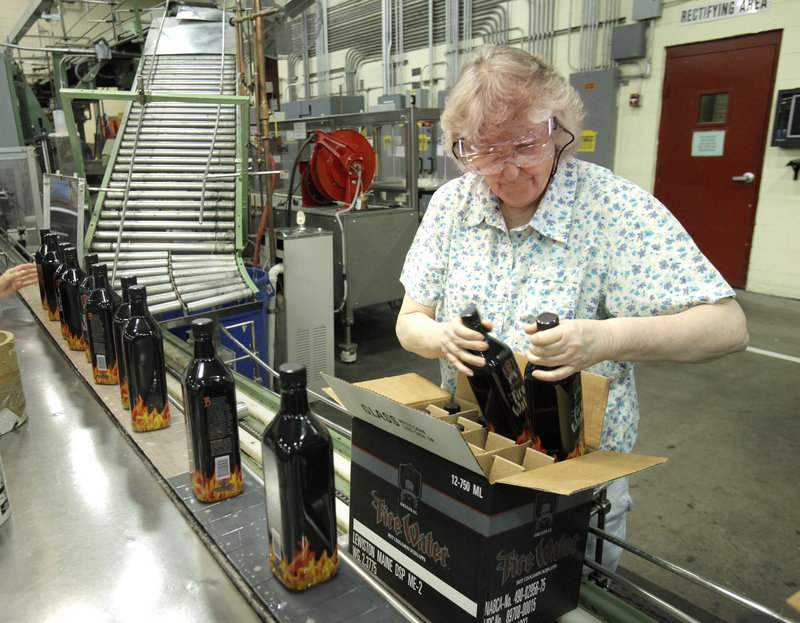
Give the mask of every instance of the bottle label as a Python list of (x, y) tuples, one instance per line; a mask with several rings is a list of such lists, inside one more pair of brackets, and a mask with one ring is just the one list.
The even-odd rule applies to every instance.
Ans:
[(234, 406), (235, 402), (235, 394), (223, 386), (210, 387), (209, 394), (194, 396), (190, 401), (191, 417), (187, 411), (187, 426), (191, 440), (190, 448), (192, 472), (191, 479), (195, 494), (200, 501), (209, 502), (230, 498), (241, 493), (243, 484), (238, 439), (238, 425)]
[(87, 319), (89, 324), (91, 339), (90, 349), (93, 361), (93, 374), (95, 382), (99, 384), (114, 385), (119, 383), (118, 368), (114, 348), (109, 314), (100, 312), (87, 312)]

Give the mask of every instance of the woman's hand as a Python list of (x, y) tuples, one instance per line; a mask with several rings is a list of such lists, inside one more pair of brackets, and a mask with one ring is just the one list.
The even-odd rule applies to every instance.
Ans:
[(738, 303), (730, 297), (712, 303), (700, 304), (678, 313), (660, 316), (611, 318), (603, 320), (563, 320), (559, 326), (539, 333), (534, 324), (524, 330), (531, 335), (530, 346), (526, 353), (527, 360), (536, 365), (555, 367), (553, 371), (538, 371), (534, 373), (537, 378), (552, 381), (564, 378), (575, 372), (605, 360), (626, 361), (665, 361), (683, 363), (699, 363), (711, 361), (730, 353), (744, 350), (749, 342), (746, 319)]
[(0, 298), (12, 295), (22, 288), (36, 283), (38, 279), (36, 265), (30, 263), (28, 264), (23, 264), (11, 267), (5, 270), (0, 277)]
[[(482, 334), (466, 327), (459, 316), (444, 325), (441, 341), (442, 356), (452, 363), (458, 370), (468, 376), (472, 376), (473, 372), (466, 364), (478, 367), (484, 366), (485, 362), (483, 358), (468, 351), (483, 351), (488, 349), (488, 344), (483, 338)], [(482, 325), (490, 332), (493, 325), (488, 321), (482, 321)]]
[[(435, 321), (435, 309), (416, 302), (405, 294), (396, 325), (396, 333), (401, 346), (405, 349), (427, 358), (445, 358), (460, 371), (469, 376), (473, 374), (466, 363), (476, 366), (485, 365), (482, 358), (467, 351), (483, 351), (489, 347), (480, 333), (467, 328), (459, 316), (446, 324)], [(490, 330), (492, 326), (488, 321), (483, 321), (483, 326)]]
[(531, 336), (530, 345), (525, 354), (529, 362), (538, 366), (545, 366), (555, 368), (549, 371), (538, 370), (533, 373), (535, 377), (542, 380), (553, 381), (565, 378), (607, 358), (603, 353), (605, 340), (603, 321), (593, 320), (564, 320), (556, 327), (539, 332), (535, 324), (525, 328), (525, 332)]

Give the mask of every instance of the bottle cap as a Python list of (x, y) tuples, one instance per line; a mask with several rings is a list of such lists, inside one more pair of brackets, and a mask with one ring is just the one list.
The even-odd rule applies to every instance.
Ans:
[(482, 326), (480, 316), (475, 305), (470, 305), (461, 312), (460, 316), (465, 326), (471, 329), (486, 334), (486, 329)]
[(96, 277), (107, 277), (107, 265), (104, 263), (96, 263), (92, 265), (92, 274)]
[(64, 256), (65, 260), (73, 259), (77, 261), (77, 248), (73, 246), (69, 246), (64, 249)]
[(285, 389), (300, 389), (306, 386), (307, 375), (305, 365), (297, 363), (285, 363), (280, 365), (278, 369), (281, 387)]
[(461, 408), (459, 404), (453, 402), (449, 402), (443, 405), (443, 409), (449, 414), (455, 414), (460, 412)]
[(194, 340), (208, 340), (212, 339), (214, 330), (214, 321), (210, 318), (200, 318), (192, 321), (191, 324), (191, 335)]
[(89, 267), (93, 264), (98, 263), (99, 258), (97, 253), (89, 253), (84, 255), (84, 265)]
[(129, 276), (127, 277), (121, 277), (120, 281), (123, 292), (131, 286), (136, 285), (137, 281), (137, 276)]
[(128, 289), (128, 297), (130, 302), (146, 301), (146, 286), (142, 285), (131, 285)]
[(557, 314), (552, 313), (548, 312), (545, 312), (538, 315), (536, 320), (537, 324), (537, 330), (542, 331), (556, 327), (559, 325), (559, 318)]

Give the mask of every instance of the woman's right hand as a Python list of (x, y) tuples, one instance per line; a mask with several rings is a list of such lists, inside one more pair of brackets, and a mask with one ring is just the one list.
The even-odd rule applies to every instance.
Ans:
[[(405, 349), (427, 358), (444, 358), (466, 375), (472, 376), (472, 372), (466, 363), (479, 367), (485, 365), (484, 359), (468, 351), (484, 351), (489, 347), (480, 333), (467, 328), (459, 316), (447, 323), (443, 323), (435, 321), (435, 308), (418, 303), (405, 294), (398, 316), (396, 327), (396, 333), (401, 346)], [(491, 331), (492, 326), (490, 322), (484, 320), (482, 325)]]
[[(488, 344), (483, 338), (482, 334), (466, 327), (459, 316), (444, 325), (441, 341), (441, 346), (443, 357), (453, 364), (457, 370), (468, 376), (472, 376), (473, 372), (467, 364), (477, 367), (485, 366), (485, 359), (469, 351), (483, 351), (488, 349)], [(489, 321), (482, 321), (482, 325), (489, 331), (493, 328)]]

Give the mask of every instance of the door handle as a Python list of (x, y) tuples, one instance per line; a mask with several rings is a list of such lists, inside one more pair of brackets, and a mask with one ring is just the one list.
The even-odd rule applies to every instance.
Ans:
[(732, 180), (747, 183), (751, 183), (755, 180), (755, 175), (751, 172), (746, 172), (740, 176), (736, 176), (732, 177)]

